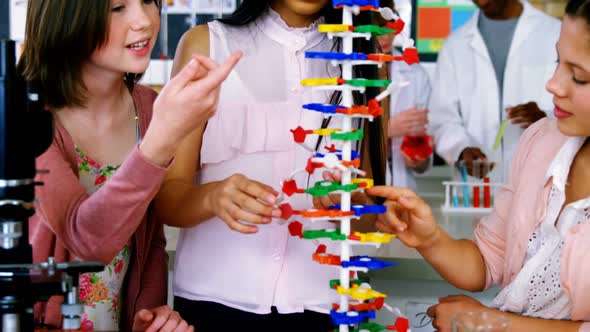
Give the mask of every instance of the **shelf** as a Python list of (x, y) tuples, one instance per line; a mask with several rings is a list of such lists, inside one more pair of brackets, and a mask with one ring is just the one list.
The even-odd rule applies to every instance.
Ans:
[(484, 208), (464, 207), (460, 207), (446, 206), (441, 206), (441, 211), (444, 216), (467, 216), (482, 217), (487, 215), (491, 213), (493, 209), (491, 208)]

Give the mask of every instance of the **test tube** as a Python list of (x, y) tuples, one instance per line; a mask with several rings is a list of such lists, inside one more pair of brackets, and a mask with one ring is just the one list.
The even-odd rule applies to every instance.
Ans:
[[(478, 159), (474, 161), (473, 170), (473, 176), (475, 181), (478, 182), (480, 181), (480, 172), (482, 165), (482, 161)], [(478, 185), (474, 185), (473, 188), (473, 207), (475, 208), (479, 208), (480, 206), (480, 188)]]
[(463, 206), (468, 208), (470, 204), (469, 199), (469, 191), (467, 183), (468, 183), (468, 175), (467, 168), (463, 159), (460, 163), (460, 171), (463, 184)]
[(491, 205), (490, 188), (490, 177), (489, 179), (490, 163), (486, 161), (485, 166), (485, 172), (486, 176), (484, 178), (484, 207), (488, 209)]
[(456, 185), (452, 185), (452, 199), (453, 207), (458, 207), (459, 205), (459, 200), (458, 196), (457, 189)]

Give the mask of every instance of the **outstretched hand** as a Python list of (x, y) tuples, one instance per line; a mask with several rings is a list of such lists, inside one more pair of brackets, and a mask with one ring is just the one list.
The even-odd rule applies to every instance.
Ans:
[(429, 247), (436, 240), (440, 233), (439, 229), (429, 206), (412, 191), (408, 189), (388, 186), (376, 186), (365, 190), (367, 194), (386, 198), (385, 204), (388, 209), (385, 214), (378, 216), (376, 224), (377, 228), (383, 232), (396, 234), (399, 240), (406, 245), (410, 247), (419, 249)]
[(171, 126), (169, 131), (183, 137), (195, 129), (197, 125), (202, 124), (210, 118), (215, 112), (219, 96), (220, 85), (225, 80), (240, 58), (242, 52), (236, 52), (229, 57), (224, 64), (218, 65), (209, 58), (201, 55), (194, 55), (187, 65), (163, 88), (154, 104), (154, 116)]
[(475, 299), (465, 295), (452, 295), (439, 298), (439, 303), (428, 308), (427, 315), (432, 318), (432, 326), (441, 332), (450, 332), (453, 318), (459, 313), (474, 312), (482, 312), (491, 311), (493, 310), (485, 306)]

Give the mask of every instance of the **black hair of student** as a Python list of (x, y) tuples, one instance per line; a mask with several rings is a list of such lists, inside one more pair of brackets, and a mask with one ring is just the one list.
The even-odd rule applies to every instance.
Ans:
[[(17, 67), (18, 72), (28, 81), (32, 82), (41, 89), (44, 103), (52, 108), (60, 108), (68, 106), (76, 106), (83, 107), (86, 102), (87, 90), (82, 81), (81, 72), (83, 63), (89, 59), (94, 51), (104, 45), (108, 39), (111, 10), (111, 0), (74, 1), (70, 0), (52, 0), (48, 1), (34, 0), (29, 0), (27, 6), (27, 14), (25, 32), (25, 46)], [(127, 73), (124, 78), (127, 86), (131, 90), (136, 82), (141, 78), (141, 74)], [(162, 0), (153, 0), (154, 4), (160, 9)]]
[[(375, 185), (380, 185), (385, 184), (386, 151), (383, 124), (380, 116), (371, 122), (361, 124), (361, 127), (365, 129), (365, 137), (361, 144), (366, 146), (365, 150), (362, 146), (356, 147), (362, 151), (367, 151), (372, 174)], [(271, 0), (264, 1), (256, 0), (243, 0), (235, 12), (228, 16), (218, 20), (222, 23), (234, 26), (241, 26), (246, 25), (254, 21), (264, 13), (267, 9)], [(321, 14), (324, 18), (326, 23), (330, 24), (341, 23), (342, 11), (333, 8), (329, 0), (327, 4), (321, 11)], [(366, 66), (355, 66), (354, 70), (353, 77), (361, 78), (376, 79), (378, 76), (377, 68), (373, 65)], [(376, 44), (374, 40), (367, 41), (361, 38), (355, 38), (353, 45), (354, 52), (374, 53), (376, 49)], [(367, 88), (365, 94), (354, 93), (354, 103), (357, 105), (366, 105), (368, 101), (376, 96), (379, 92), (379, 88)], [(359, 15), (355, 16), (354, 21), (356, 25), (369, 24), (373, 21), (372, 13), (364, 12)], [(330, 103), (335, 104), (339, 104), (341, 100), (341, 92), (335, 92), (331, 97)], [(334, 50), (341, 50), (340, 40), (335, 37)], [(322, 141), (321, 136), (316, 143), (316, 151), (321, 147)], [(330, 118), (323, 121), (322, 125), (323, 129), (329, 125)]]
[(567, 2), (565, 10), (565, 14), (570, 17), (575, 18), (581, 18), (585, 20), (586, 24), (590, 27), (590, 0), (571, 0)]
[[(226, 17), (219, 19), (220, 22), (229, 25), (236, 26), (240, 26), (248, 24), (254, 21), (264, 13), (269, 6), (272, 0), (243, 0), (239, 6), (233, 13)], [(337, 23), (341, 16), (336, 15), (341, 11), (335, 11), (331, 5), (331, 0), (330, 0), (326, 6), (321, 10), (320, 15), (324, 17), (327, 23)]]
[[(386, 180), (386, 141), (382, 116), (376, 118), (371, 122), (364, 120), (364, 124), (360, 126), (364, 129), (365, 137), (361, 144), (367, 147), (361, 146), (359, 151), (368, 152), (369, 166), (372, 172), (372, 176), (375, 185), (384, 185)], [(355, 38), (353, 45), (353, 52), (372, 53), (376, 53), (377, 48), (377, 44), (374, 38), (368, 41), (363, 38)], [(353, 76), (359, 78), (378, 79), (378, 68), (374, 65), (364, 65), (362, 66), (355, 66)], [(364, 94), (354, 93), (354, 103), (357, 105), (367, 105), (368, 101), (376, 97), (380, 92), (380, 88), (367, 88)], [(373, 12), (363, 12), (354, 18), (354, 25), (366, 25), (374, 23)], [(377, 198), (378, 204), (383, 202), (382, 198)]]

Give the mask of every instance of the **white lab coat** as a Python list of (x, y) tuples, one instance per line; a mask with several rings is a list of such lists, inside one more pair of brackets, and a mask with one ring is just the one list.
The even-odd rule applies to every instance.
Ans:
[[(397, 113), (420, 105), (426, 108), (431, 89), (428, 74), (420, 64), (409, 65), (402, 61), (394, 61), (390, 67), (390, 76), (393, 81), (409, 81), (410, 85), (395, 91), (390, 95), (390, 117)], [(405, 187), (416, 190), (416, 183), (414, 177), (414, 172), (406, 167), (400, 148), (404, 137), (392, 137), (390, 154), (391, 160), (387, 166), (387, 184), (401, 187)]]
[[(433, 83), (433, 91), (429, 103), (431, 132), (434, 137), (436, 152), (450, 164), (456, 161), (464, 148), (471, 146), (479, 147), (498, 166), (492, 175), (492, 181), (503, 181), (507, 179), (510, 162), (518, 140), (523, 130), (517, 125), (508, 125), (501, 147), (495, 151), (491, 151), (502, 120), (506, 117), (506, 112), (500, 112), (499, 93), (495, 72), (486, 46), (477, 26), (480, 11), (476, 11), (471, 19), (447, 38), (439, 54), (436, 73)], [(524, 7), (523, 12), (517, 24), (506, 62), (503, 91), (502, 109), (532, 101), (538, 102), (539, 108), (551, 115), (553, 109), (552, 96), (544, 89), (555, 68), (557, 57), (555, 47), (560, 31), (560, 21), (541, 12), (525, 1), (521, 1)]]

